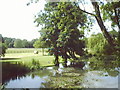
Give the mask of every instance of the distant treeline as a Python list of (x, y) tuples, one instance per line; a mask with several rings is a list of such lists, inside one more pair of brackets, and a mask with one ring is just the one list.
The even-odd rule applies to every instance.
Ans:
[(7, 46), (9, 48), (34, 48), (33, 45), (36, 40), (37, 40), (39, 39), (34, 39), (30, 41), (28, 41), (25, 39), (21, 40), (21, 39), (12, 38), (8, 37), (3, 37), (4, 41), (4, 42)]

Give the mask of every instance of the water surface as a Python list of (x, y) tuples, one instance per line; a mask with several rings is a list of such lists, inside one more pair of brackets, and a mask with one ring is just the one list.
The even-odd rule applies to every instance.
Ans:
[(3, 68), (2, 75), (2, 82), (5, 86), (5, 88), (52, 88), (56, 87), (59, 88), (59, 87), (66, 88), (64, 87), (69, 88), (73, 87), (80, 88), (118, 88), (118, 75), (120, 75), (120, 67), (117, 63), (117, 62), (113, 64), (112, 62), (106, 62), (100, 61), (102, 62), (84, 62), (74, 63), (68, 62), (66, 65), (60, 64), (59, 67), (54, 67), (56, 66), (51, 67), (47, 67), (42, 69), (30, 71), (23, 65), (16, 63), (2, 63), (2, 70)]

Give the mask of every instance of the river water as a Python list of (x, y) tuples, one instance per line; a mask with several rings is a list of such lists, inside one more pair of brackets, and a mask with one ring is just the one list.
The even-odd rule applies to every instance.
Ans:
[[(53, 67), (48, 67), (41, 69), (30, 71), (27, 70), (26, 67), (16, 63), (2, 63), (2, 84), (4, 84), (5, 88), (52, 88), (56, 87), (59, 88), (59, 87), (68, 88), (72, 87), (79, 88), (114, 88), (118, 88), (119, 85), (118, 80), (119, 82), (118, 78), (120, 75), (120, 66), (116, 63), (113, 64), (112, 62), (105, 62), (101, 61), (103, 62), (84, 62), (74, 63), (68, 62), (65, 66), (62, 64), (59, 65), (59, 67), (51, 66)], [(63, 84), (63, 85), (61, 84), (62, 82)]]

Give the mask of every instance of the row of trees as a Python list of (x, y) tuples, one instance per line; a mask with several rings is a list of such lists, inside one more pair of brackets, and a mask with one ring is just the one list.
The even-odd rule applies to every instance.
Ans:
[[(59, 64), (58, 57), (61, 56), (66, 62), (68, 58), (77, 59), (76, 55), (80, 55), (81, 56), (85, 54), (83, 49), (87, 46), (85, 42), (84, 31), (89, 29), (91, 24), (93, 24), (95, 23), (90, 20), (89, 16), (94, 17), (93, 19), (97, 22), (101, 30), (102, 34), (95, 35), (88, 39), (88, 48), (92, 50), (94, 49), (93, 54), (98, 53), (104, 53), (98, 51), (103, 51), (109, 46), (113, 52), (120, 52), (120, 9), (120, 2), (92, 2), (91, 0), (91, 3), (94, 8), (94, 13), (91, 13), (81, 9), (79, 6), (82, 1), (83, 7), (85, 2), (80, 0), (80, 2), (49, 2), (45, 4), (45, 6), (44, 11), (40, 12), (36, 17), (35, 23), (36, 21), (38, 24), (38, 26), (41, 25), (43, 26), (42, 30), (40, 30), (41, 37), (40, 41), (44, 42), (44, 45), (42, 46), (46, 45), (52, 48), (51, 51), (54, 54), (55, 58), (55, 65), (57, 65)], [(109, 22), (107, 21), (111, 22), (111, 25), (112, 29), (116, 31), (117, 33), (118, 34), (116, 38), (113, 37), (113, 35), (111, 35), (109, 31), (106, 27), (104, 22)], [(96, 45), (97, 40), (102, 43), (97, 46)], [(104, 47), (99, 47), (102, 45)], [(91, 43), (94, 42), (93, 44)]]
[(13, 38), (3, 37), (4, 41), (8, 48), (33, 48), (33, 46), (34, 42), (38, 39), (34, 39), (30, 41), (25, 40), (27, 39), (20, 40), (22, 39), (17, 39)]
[(12, 38), (4, 37), (2, 37), (1, 33), (0, 36), (0, 57), (3, 56), (4, 58), (6, 51), (6, 49), (9, 48), (34, 48), (34, 43), (39, 39), (34, 39), (30, 41), (27, 41), (25, 38), (24, 40)]

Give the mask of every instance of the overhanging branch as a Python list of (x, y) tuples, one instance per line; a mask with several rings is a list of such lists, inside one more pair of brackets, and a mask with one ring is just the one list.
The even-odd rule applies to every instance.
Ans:
[(82, 12), (89, 14), (93, 16), (97, 16), (95, 14), (91, 13), (88, 12), (79, 8)]

